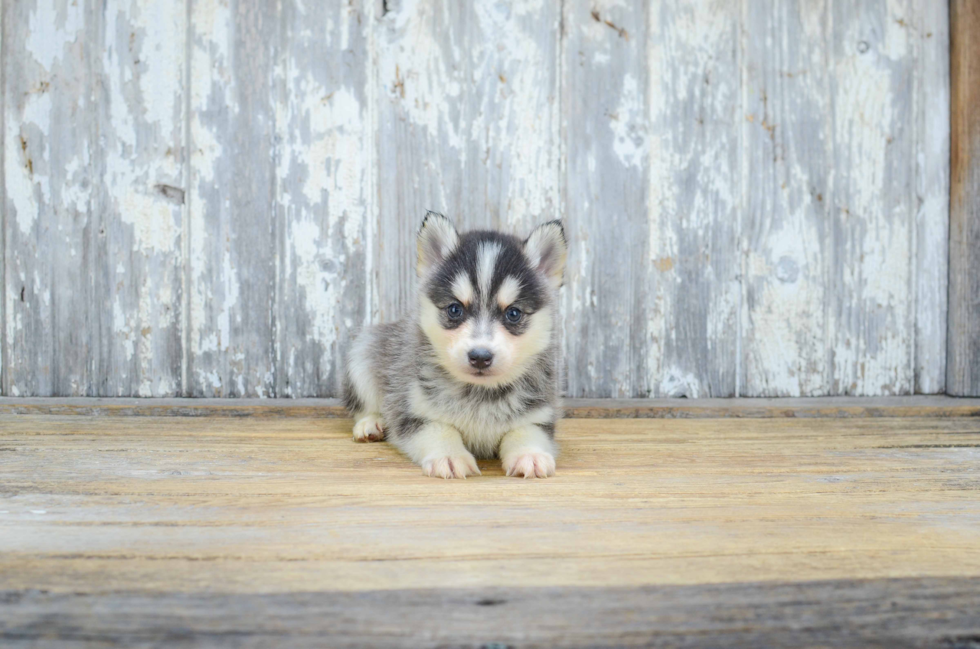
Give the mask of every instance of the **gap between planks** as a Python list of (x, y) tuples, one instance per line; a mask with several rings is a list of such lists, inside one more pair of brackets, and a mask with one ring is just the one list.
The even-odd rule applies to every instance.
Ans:
[[(669, 419), (732, 418), (852, 418), (877, 417), (980, 417), (980, 399), (933, 396), (699, 399), (567, 399), (564, 403), (564, 417), (571, 419), (593, 418), (604, 419), (664, 418)], [(119, 416), (344, 418), (348, 415), (338, 399), (197, 399), (181, 398), (165, 399), (109, 398), (18, 398), (0, 397), (0, 414), (41, 415)]]

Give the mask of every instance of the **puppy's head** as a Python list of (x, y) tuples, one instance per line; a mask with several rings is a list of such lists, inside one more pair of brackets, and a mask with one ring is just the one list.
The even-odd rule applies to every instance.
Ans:
[(420, 311), (421, 327), (435, 349), (442, 366), (458, 380), (473, 384), (491, 386), (509, 383), (520, 377), (533, 359), (548, 348), (552, 340), (555, 294), (562, 282), (567, 250), (563, 229), (559, 220), (540, 225), (525, 241), (498, 232), (478, 231), (460, 234), (446, 217), (430, 212), (423, 221), (418, 237), (418, 273), (420, 280)]

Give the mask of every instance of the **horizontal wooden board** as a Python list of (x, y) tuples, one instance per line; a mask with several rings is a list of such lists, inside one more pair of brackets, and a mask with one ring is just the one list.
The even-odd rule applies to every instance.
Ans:
[(980, 576), (980, 477), (975, 470), (980, 447), (980, 418), (621, 420), (566, 420), (560, 424), (558, 477), (541, 481), (506, 479), (496, 461), (481, 462), (482, 477), (460, 482), (428, 479), (388, 444), (353, 444), (348, 419), (110, 418), (1, 415), (4, 488), (0, 498), (0, 572), (3, 588), (96, 591), (193, 592), (216, 587), (226, 592), (277, 592), (458, 587), (584, 586), (725, 583), (756, 581)]
[(972, 649), (980, 636), (980, 578), (911, 578), (879, 580), (840, 580), (797, 583), (762, 583), (624, 588), (514, 588), (372, 591), (353, 594), (335, 591), (291, 594), (154, 594), (119, 592), (97, 595), (27, 591), (0, 591), (0, 641), (10, 649), (57, 643), (115, 644), (128, 647), (165, 646), (304, 647), (504, 647), (741, 647), (794, 648), (809, 646), (844, 648), (886, 647)]
[[(943, 396), (915, 396), (906, 397), (741, 398), (737, 399), (565, 399), (564, 418), (832, 418), (855, 417), (980, 417), (980, 399), (954, 398)], [(110, 416), (146, 416), (344, 418), (348, 415), (337, 399), (176, 399), (19, 398), (0, 398), (0, 414)]]

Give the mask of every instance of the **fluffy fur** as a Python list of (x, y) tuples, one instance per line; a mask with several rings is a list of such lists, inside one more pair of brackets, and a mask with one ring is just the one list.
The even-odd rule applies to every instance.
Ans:
[(460, 234), (445, 216), (429, 212), (418, 234), (419, 297), (412, 315), (399, 321), (368, 328), (356, 338), (348, 356), (344, 385), (345, 404), (354, 420), (354, 441), (390, 441), (432, 477), (459, 478), (479, 474), (475, 458), (499, 457), (508, 476), (544, 478), (555, 474), (554, 424), (560, 415), (557, 390), (555, 330), (556, 294), (563, 277), (567, 247), (560, 221), (544, 223), (524, 241), (498, 232), (479, 231)]

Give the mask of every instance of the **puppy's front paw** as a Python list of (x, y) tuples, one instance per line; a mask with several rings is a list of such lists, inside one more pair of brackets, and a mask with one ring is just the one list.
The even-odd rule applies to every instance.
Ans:
[(505, 458), (503, 462), (503, 468), (507, 476), (529, 478), (547, 478), (555, 475), (556, 466), (554, 456), (547, 452), (538, 451), (534, 452), (528, 452)]
[(384, 440), (386, 427), (384, 421), (380, 415), (371, 414), (364, 417), (357, 421), (353, 429), (353, 439), (357, 442), (374, 442)]
[(421, 464), (424, 475), (431, 477), (435, 477), (447, 479), (456, 478), (465, 478), (469, 475), (481, 475), (476, 462), (472, 454), (466, 453), (449, 457), (445, 456), (431, 456), (423, 460)]

